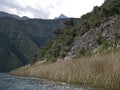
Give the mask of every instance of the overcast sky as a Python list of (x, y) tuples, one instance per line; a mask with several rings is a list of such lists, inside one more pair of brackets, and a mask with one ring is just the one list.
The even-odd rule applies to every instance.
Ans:
[(63, 13), (65, 15), (69, 17), (75, 17), (77, 18), (86, 13), (91, 11), (93, 8), (93, 7), (97, 5), (98, 6), (103, 5), (101, 4), (105, 1), (103, 0), (0, 0), (0, 11), (4, 11), (9, 13), (14, 14), (21, 16), (27, 16), (31, 18), (39, 18), (48, 19), (52, 19), (59, 16), (59, 15)]

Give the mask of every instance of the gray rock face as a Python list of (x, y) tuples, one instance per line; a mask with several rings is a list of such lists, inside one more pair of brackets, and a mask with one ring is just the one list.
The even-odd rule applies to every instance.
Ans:
[(120, 22), (120, 16), (115, 16), (104, 20), (104, 23), (102, 24), (98, 27), (90, 30), (83, 35), (78, 37), (77, 38), (72, 44), (72, 47), (70, 51), (69, 51), (67, 55), (71, 57), (74, 57), (80, 55), (82, 53), (87, 52), (87, 53), (91, 52), (95, 52), (103, 46), (101, 45), (105, 42), (109, 42), (110, 46), (112, 46), (117, 45), (115, 46), (120, 47), (120, 24), (119, 26)]

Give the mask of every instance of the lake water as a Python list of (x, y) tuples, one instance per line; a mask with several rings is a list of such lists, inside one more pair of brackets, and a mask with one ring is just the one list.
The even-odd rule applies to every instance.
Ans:
[(79, 87), (75, 87), (65, 83), (55, 82), (42, 79), (37, 78), (25, 77), (18, 77), (14, 76), (4, 73), (0, 73), (0, 90), (104, 90), (102, 89), (98, 89), (88, 88), (90, 87), (86, 88), (81, 87), (77, 88)]

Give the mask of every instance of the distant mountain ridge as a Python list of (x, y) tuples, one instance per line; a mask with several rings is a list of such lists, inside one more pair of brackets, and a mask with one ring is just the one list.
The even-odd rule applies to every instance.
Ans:
[(25, 20), (29, 19), (29, 18), (25, 16), (21, 17), (17, 16), (18, 15), (11, 14), (1, 11), (0, 12), (0, 17), (7, 17), (14, 18), (20, 20)]

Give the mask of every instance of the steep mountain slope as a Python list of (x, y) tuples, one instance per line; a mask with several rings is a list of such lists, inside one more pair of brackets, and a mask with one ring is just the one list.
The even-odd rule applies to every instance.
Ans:
[(57, 28), (65, 27), (64, 26), (63, 22), (67, 19), (51, 20), (33, 19), (24, 20), (20, 20), (12, 18), (6, 17), (0, 17), (0, 39), (1, 37), (0, 44), (0, 71), (5, 71), (5, 70), (9, 71), (9, 70), (13, 69), (22, 65), (24, 65), (30, 62), (30, 61), (34, 56), (42, 45), (43, 45), (53, 37), (53, 31)]
[(104, 4), (100, 7), (94, 7), (93, 11), (87, 14), (82, 16), (81, 20), (76, 27), (78, 33), (76, 37), (75, 38), (74, 42), (72, 44), (71, 49), (67, 55), (68, 56), (72, 57), (82, 55), (86, 55), (84, 54), (95, 52), (100, 52), (105, 50), (103, 49), (110, 49), (114, 47), (119, 47), (120, 43), (120, 26), (119, 28), (120, 20), (120, 1), (118, 0), (106, 0)]
[(98, 27), (90, 30), (81, 36), (76, 38), (72, 44), (72, 48), (71, 49), (67, 55), (67, 56), (72, 57), (84, 55), (88, 53), (101, 52), (108, 49), (112, 49), (114, 47), (120, 47), (120, 25), (119, 27), (120, 21), (120, 16), (114, 16), (109, 18), (107, 19), (109, 20), (104, 20), (104, 23), (103, 23)]
[(59, 28), (55, 30), (54, 31), (54, 36), (52, 40), (48, 43), (42, 47), (40, 49), (38, 53), (37, 55), (36, 53), (34, 60), (33, 58), (32, 62), (36, 62), (37, 61), (46, 59), (51, 62), (54, 61), (56, 61), (57, 58), (61, 58), (65, 57), (65, 56), (70, 49), (70, 46), (74, 39), (74, 38), (76, 35), (75, 29), (72, 28), (77, 22), (78, 21), (72, 18), (67, 19), (64, 23), (65, 27), (63, 29)]
[(9, 40), (6, 38), (8, 37), (6, 37), (0, 33), (0, 40), (1, 38), (0, 43), (0, 71), (7, 71), (7, 70), (16, 68), (24, 64), (22, 64), (23, 62), (19, 60), (19, 58), (15, 55), (16, 54), (11, 51), (12, 47), (13, 46), (10, 46)]
[(104, 50), (111, 49), (115, 47), (119, 47), (120, 45), (120, 26), (119, 28), (120, 20), (120, 0), (106, 0), (103, 5), (99, 7), (97, 6), (94, 7), (93, 11), (86, 14), (82, 16), (79, 20), (77, 24), (74, 24), (72, 20), (73, 19), (66, 21), (64, 24), (67, 26), (63, 29), (57, 30), (54, 32), (54, 36), (55, 36), (52, 42), (41, 49), (34, 60), (34, 61), (38, 61), (43, 59), (47, 59), (49, 61), (55, 61), (59, 58), (62, 59), (66, 57), (70, 57), (69, 58), (73, 57), (82, 56), (93, 53), (94, 52), (103, 52)]

